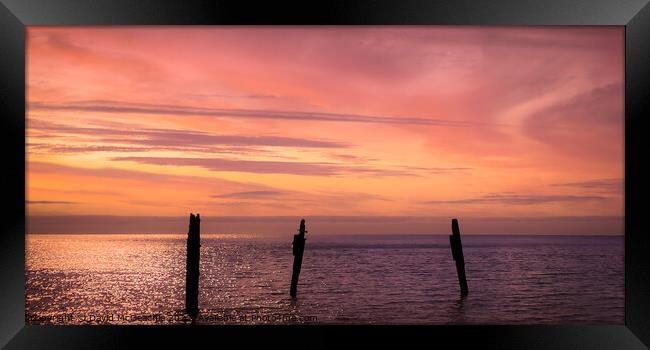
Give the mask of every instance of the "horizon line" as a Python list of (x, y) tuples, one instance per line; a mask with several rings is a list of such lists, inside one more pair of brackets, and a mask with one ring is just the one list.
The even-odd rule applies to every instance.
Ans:
[[(203, 216), (210, 217), (233, 218), (288, 218), (299, 217), (324, 218), (440, 218), (459, 218), (463, 217), (488, 219), (493, 218), (497, 219), (508, 218), (532, 219), (537, 218), (624, 218), (626, 215), (574, 215), (560, 216), (556, 215), (540, 216), (483, 216), (467, 215), (445, 216), (408, 215), (208, 215)], [(189, 215), (121, 215), (99, 214), (36, 214), (32, 215), (24, 215), (26, 217), (115, 217), (148, 218), (155, 218), (159, 217), (174, 218), (184, 217)], [(201, 213), (195, 212), (188, 212), (188, 213), (201, 215)]]
[[(514, 233), (462, 233), (462, 237), (469, 236), (513, 236), (517, 237), (526, 236), (551, 236), (574, 237), (624, 237), (626, 233), (618, 234), (613, 233), (605, 234), (592, 234), (588, 233), (580, 234), (576, 233), (572, 234), (567, 234), (559, 233), (555, 234), (551, 233), (522, 233), (518, 234)], [(25, 235), (183, 235), (187, 235), (187, 233), (151, 232), (147, 233), (139, 232), (125, 232), (103, 233), (74, 233), (50, 232), (30, 233), (26, 232)], [(452, 233), (416, 233), (410, 234), (382, 233), (322, 233), (315, 236), (403, 236), (407, 237), (412, 236), (448, 236)], [(278, 236), (278, 233), (257, 233), (235, 232), (205, 232), (200, 235), (246, 235), (269, 236)]]

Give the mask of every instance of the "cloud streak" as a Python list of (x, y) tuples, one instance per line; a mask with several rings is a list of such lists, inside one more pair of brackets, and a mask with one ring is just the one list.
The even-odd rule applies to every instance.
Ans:
[(125, 102), (99, 100), (97, 101), (83, 101), (54, 104), (34, 101), (29, 104), (29, 108), (37, 110), (54, 111), (73, 111), (107, 113), (125, 113), (182, 116), (205, 116), (214, 117), (270, 119), (304, 121), (341, 122), (385, 124), (400, 124), (430, 126), (464, 127), (475, 126), (505, 126), (501, 124), (423, 118), (406, 116), (400, 117), (332, 113), (297, 111), (287, 111), (251, 109), (203, 108), (177, 105), (129, 103)]
[(262, 191), (251, 191), (228, 193), (216, 195), (212, 195), (211, 198), (230, 199), (250, 199), (267, 198), (271, 198), (288, 194), (284, 191), (270, 190), (264, 190)]
[(266, 161), (242, 160), (236, 160), (217, 158), (166, 157), (115, 157), (111, 160), (118, 161), (128, 161), (148, 164), (170, 166), (196, 166), (215, 171), (247, 172), (251, 173), (268, 174), (285, 174), (302, 175), (323, 176), (341, 174), (342, 168), (334, 164), (320, 163), (292, 162)]
[(77, 202), (65, 201), (61, 201), (41, 200), (26, 200), (26, 204), (33, 205), (59, 205), (63, 204), (64, 205), (73, 204), (77, 204)]
[(311, 148), (345, 148), (350, 146), (346, 144), (330, 141), (302, 139), (289, 137), (273, 136), (220, 135), (211, 134), (197, 131), (147, 128), (134, 129), (125, 125), (121, 128), (78, 127), (37, 120), (30, 120), (29, 125), (30, 129), (36, 131), (44, 131), (49, 133), (70, 134), (88, 136), (113, 137), (98, 140), (106, 142), (118, 142), (149, 146), (172, 147), (199, 147), (224, 145), (235, 146), (259, 146), (282, 147)]
[(624, 187), (624, 179), (597, 179), (588, 181), (576, 182), (558, 183), (552, 184), (552, 186), (559, 187), (570, 187), (591, 190), (597, 190), (602, 191), (623, 193)]
[(562, 195), (525, 195), (509, 193), (495, 193), (480, 197), (452, 200), (433, 200), (421, 202), (424, 204), (491, 204), (496, 203), (512, 205), (532, 205), (559, 202), (574, 202), (597, 201), (602, 201), (607, 199), (607, 197), (600, 196)]
[(127, 161), (145, 164), (172, 166), (196, 166), (215, 171), (243, 172), (265, 174), (284, 174), (314, 176), (352, 175), (371, 176), (417, 176), (421, 172), (435, 173), (439, 174), (465, 170), (469, 168), (459, 168), (455, 167), (445, 168), (406, 167), (395, 169), (378, 168), (369, 166), (345, 166), (337, 163), (315, 162), (296, 162), (228, 159), (222, 158), (165, 157), (112, 157), (113, 161)]

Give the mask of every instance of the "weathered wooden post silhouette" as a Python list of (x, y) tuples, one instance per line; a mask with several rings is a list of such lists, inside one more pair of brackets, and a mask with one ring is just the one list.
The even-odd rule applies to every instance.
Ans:
[(186, 278), (186, 311), (192, 319), (195, 319), (198, 314), (198, 298), (199, 276), (200, 241), (200, 214), (195, 215), (190, 214), (190, 219), (187, 243)]
[(293, 243), (292, 244), (292, 248), (294, 259), (292, 277), (290, 291), (291, 298), (295, 298), (297, 293), (297, 285), (302, 263), (304, 249), (305, 243), (306, 238), (305, 237), (306, 230), (305, 229), (305, 221), (303, 218), (300, 223), (299, 233), (294, 235)]
[(452, 235), (449, 236), (453, 259), (455, 260), (456, 267), (462, 296), (468, 295), (468, 289), (465, 272), (464, 259), (458, 221), (457, 219), (452, 219)]

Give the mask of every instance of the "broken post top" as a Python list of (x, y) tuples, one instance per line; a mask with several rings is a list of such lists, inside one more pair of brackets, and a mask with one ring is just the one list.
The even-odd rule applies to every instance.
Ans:
[(299, 233), (294, 235), (293, 238), (292, 248), (293, 254), (294, 256), (298, 255), (302, 256), (302, 253), (304, 248), (305, 240), (306, 242), (305, 233), (307, 232), (305, 228), (305, 221), (303, 218), (300, 223)]
[(200, 214), (197, 213), (196, 215), (192, 214), (191, 212), (190, 215), (190, 220), (193, 221), (200, 221)]
[(196, 215), (190, 213), (190, 219), (189, 226), (188, 237), (197, 237), (199, 236), (200, 228), (199, 230), (200, 224), (200, 214), (197, 213)]
[(301, 219), (299, 231), (299, 234), (305, 236), (303, 235), (307, 232), (305, 228), (305, 220), (303, 219)]
[(458, 220), (454, 218), (453, 220), (452, 218), (452, 234), (455, 235), (460, 235), (459, 224), (458, 225)]

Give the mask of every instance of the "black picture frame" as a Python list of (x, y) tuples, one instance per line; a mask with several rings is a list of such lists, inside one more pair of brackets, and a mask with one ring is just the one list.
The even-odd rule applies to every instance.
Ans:
[[(650, 178), (644, 164), (649, 141), (647, 121), (650, 115), (650, 7), (647, 0), (590, 0), (556, 1), (515, 0), (395, 1), (306, 1), (296, 4), (274, 2), (175, 0), (0, 0), (0, 140), (2, 147), (1, 195), (3, 208), (0, 224), (0, 344), (9, 349), (40, 348), (127, 348), (139, 345), (181, 347), (200, 341), (209, 346), (223, 346), (225, 340), (236, 341), (238, 345), (276, 343), (282, 346), (336, 346), (346, 343), (340, 336), (354, 336), (368, 345), (392, 343), (433, 346), (445, 343), (455, 347), (476, 346), (509, 349), (644, 349), (650, 343), (650, 226), (644, 216), (644, 202), (648, 197), (648, 186), (643, 180)], [(625, 324), (608, 326), (572, 325), (543, 326), (493, 325), (459, 326), (120, 326), (40, 326), (24, 325), (25, 245), (25, 27), (35, 25), (184, 25), (188, 24), (213, 25), (480, 25), (496, 26), (523, 25), (625, 25)]]

